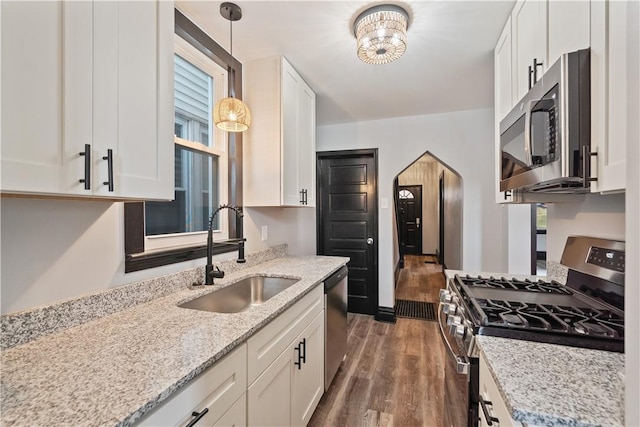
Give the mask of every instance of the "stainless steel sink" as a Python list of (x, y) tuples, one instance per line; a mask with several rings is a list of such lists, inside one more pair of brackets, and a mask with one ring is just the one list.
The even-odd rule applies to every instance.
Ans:
[(195, 299), (178, 305), (180, 307), (220, 313), (235, 313), (244, 311), (253, 306), (262, 304), (271, 298), (299, 281), (299, 279), (263, 276), (251, 276), (218, 290)]

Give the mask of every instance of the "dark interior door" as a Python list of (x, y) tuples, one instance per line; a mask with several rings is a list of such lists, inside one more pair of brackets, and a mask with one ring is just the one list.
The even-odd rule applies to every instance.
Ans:
[(404, 254), (411, 254), (422, 255), (422, 231), (421, 227), (422, 215), (422, 202), (421, 198), (422, 190), (422, 186), (417, 185), (413, 186), (398, 186), (398, 198), (400, 218), (400, 243), (404, 250)]
[(317, 200), (318, 218), (318, 254), (349, 257), (348, 300), (348, 311), (367, 314), (376, 314), (378, 301), (377, 238), (377, 169), (376, 150), (355, 150), (336, 152), (318, 153), (318, 196)]

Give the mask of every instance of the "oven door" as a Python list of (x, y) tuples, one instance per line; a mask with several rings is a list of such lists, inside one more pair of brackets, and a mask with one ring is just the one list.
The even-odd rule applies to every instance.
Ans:
[(442, 339), (447, 353), (445, 358), (444, 399), (444, 427), (476, 427), (478, 419), (478, 405), (477, 401), (478, 385), (478, 367), (477, 360), (466, 358), (457, 340), (449, 333), (450, 325), (447, 325), (447, 315), (443, 312), (441, 303), (438, 310), (439, 316), (438, 320)]

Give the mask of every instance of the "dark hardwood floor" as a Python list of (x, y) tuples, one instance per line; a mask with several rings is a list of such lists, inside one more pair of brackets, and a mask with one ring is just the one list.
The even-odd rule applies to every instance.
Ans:
[[(348, 317), (348, 344), (347, 355), (332, 384), (321, 400), (309, 424), (309, 426), (442, 426), (445, 351), (440, 336), (437, 322), (399, 318), (396, 324), (379, 323), (370, 316), (350, 313)], [(440, 265), (424, 263), (429, 257), (407, 256), (396, 290), (396, 298), (437, 302), (439, 289), (443, 287), (445, 282)]]

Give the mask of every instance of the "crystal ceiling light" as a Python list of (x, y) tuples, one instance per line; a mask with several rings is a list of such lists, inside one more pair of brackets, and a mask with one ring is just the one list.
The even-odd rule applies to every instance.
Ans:
[(395, 5), (377, 5), (366, 10), (357, 17), (354, 23), (354, 34), (357, 40), (357, 52), (359, 59), (368, 64), (383, 64), (391, 62), (403, 55), (406, 50), (407, 39), (406, 34), (409, 21), (409, 14), (402, 8)]
[(232, 64), (230, 71), (230, 96), (219, 101), (215, 106), (213, 114), (214, 123), (218, 128), (228, 132), (241, 132), (245, 131), (249, 128), (251, 121), (251, 115), (248, 107), (241, 100), (234, 97), (235, 93), (235, 71), (233, 53), (232, 22), (242, 19), (242, 12), (239, 6), (233, 3), (225, 2), (220, 5), (220, 14), (226, 19), (230, 21), (230, 53)]

